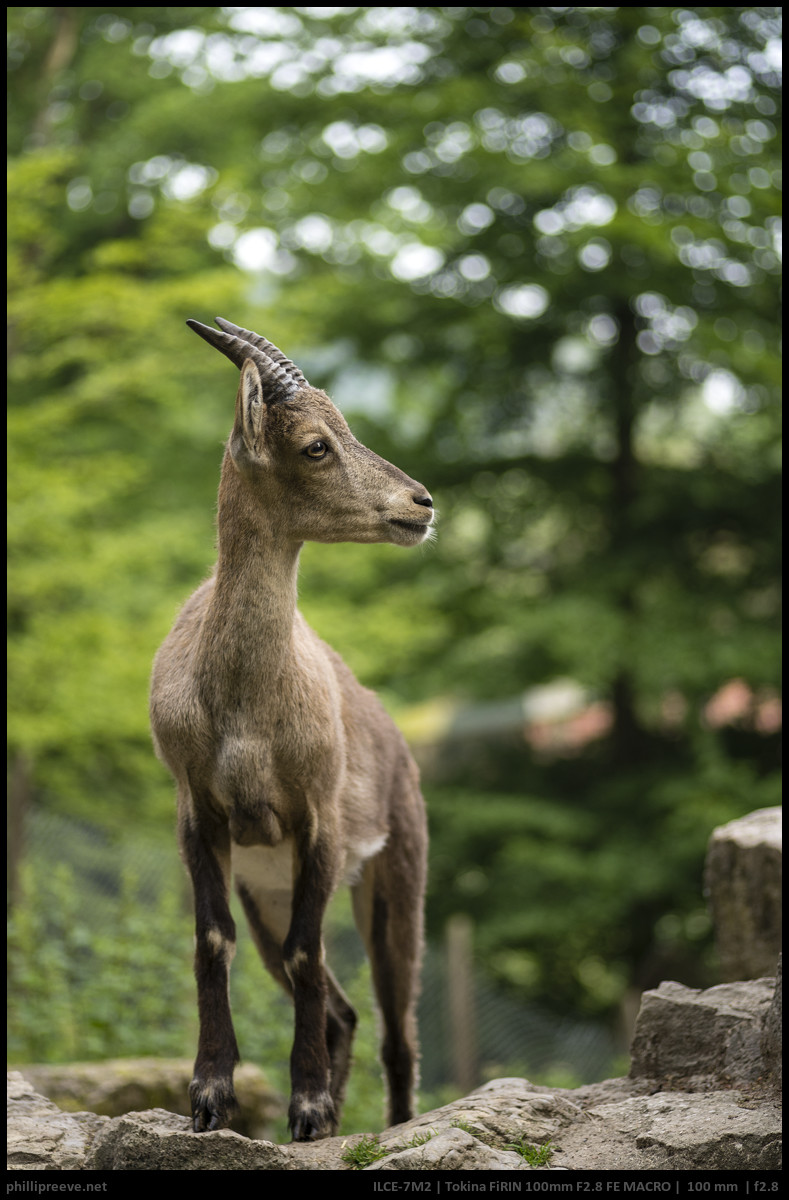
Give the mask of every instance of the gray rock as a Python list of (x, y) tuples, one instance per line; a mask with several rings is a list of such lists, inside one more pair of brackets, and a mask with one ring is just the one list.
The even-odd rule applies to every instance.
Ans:
[(663, 1092), (645, 1097), (633, 1097), (587, 1110), (587, 1123), (576, 1123), (558, 1137), (554, 1163), (578, 1170), (766, 1170), (781, 1169), (781, 1111), (774, 1103), (755, 1102), (753, 1098), (738, 1092), (718, 1092), (707, 1094)]
[(387, 1138), (405, 1141), (418, 1134), (455, 1123), (470, 1130), (474, 1136), (503, 1145), (521, 1139), (536, 1145), (546, 1142), (558, 1128), (579, 1115), (581, 1109), (571, 1100), (572, 1092), (553, 1091), (520, 1078), (504, 1078), (487, 1083), (462, 1099), (426, 1114), (421, 1115), (387, 1132)]
[(450, 1171), (533, 1170), (518, 1153), (492, 1148), (461, 1128), (451, 1128), (435, 1135), (422, 1145), (396, 1150), (385, 1158), (364, 1168), (370, 1171), (435, 1170)]
[(704, 991), (692, 989), (675, 982), (664, 982), (656, 990), (644, 992), (631, 1047), (631, 1076), (676, 1081), (701, 1077), (720, 1083), (745, 1082), (756, 1080), (766, 1073), (761, 1050), (762, 1028), (770, 1008), (775, 988), (775, 979), (762, 979), (720, 985)]
[(111, 1120), (96, 1141), (86, 1164), (86, 1169), (107, 1171), (116, 1170), (289, 1170), (284, 1148), (265, 1141), (250, 1140), (228, 1129), (209, 1133), (196, 1134), (192, 1132), (190, 1119), (157, 1109), (133, 1113)]
[(767, 1073), (772, 1083), (779, 1091), (782, 1085), (782, 959), (779, 958), (775, 990), (771, 1004), (762, 1027), (761, 1051)]
[(53, 1103), (37, 1094), (19, 1072), (9, 1072), (7, 1079), (7, 1095), (9, 1116), (7, 1132), (7, 1169), (12, 1170), (83, 1170), (92, 1141), (108, 1119), (91, 1113), (65, 1114)]
[(707, 850), (704, 882), (715, 931), (723, 979), (733, 981), (774, 975), (781, 946), (782, 918), (782, 809), (777, 807), (758, 811), (713, 830)]
[(261, 1170), (348, 1170), (352, 1168), (342, 1159), (348, 1148), (360, 1140), (362, 1135), (347, 1139), (334, 1138), (315, 1143), (280, 1145), (264, 1140), (249, 1139), (229, 1129), (208, 1133), (194, 1134), (189, 1119), (161, 1110), (127, 1114), (109, 1121), (95, 1142), (85, 1164), (85, 1170)]

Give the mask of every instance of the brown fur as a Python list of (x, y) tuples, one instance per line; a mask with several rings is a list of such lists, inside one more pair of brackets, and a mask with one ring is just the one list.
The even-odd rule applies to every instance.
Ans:
[(188, 600), (154, 663), (150, 711), (156, 748), (177, 782), (179, 843), (195, 892), (197, 981), (200, 1034), (191, 1093), (195, 1131), (226, 1125), (234, 1104), (232, 1074), (238, 1056), (226, 988), (236, 935), (229, 909), (230, 874), (235, 875), (251, 930), (266, 967), (294, 998), (295, 1012), (290, 1127), (295, 1141), (336, 1133), (347, 1076), (356, 1015), (323, 961), (321, 926), (329, 897), (344, 880), (352, 882), (355, 917), (371, 958), (384, 1024), (384, 1058), (389, 1084), (391, 1121), (410, 1117), (418, 1063), (414, 1012), (421, 950), (427, 828), (417, 771), (401, 736), (377, 700), (305, 623), (297, 609), (296, 575), (303, 540), (418, 544), (428, 536), (433, 504), (423, 487), (358, 443), (338, 410), (280, 355), (278, 373), (293, 391), (283, 391), (248, 332), (217, 321), (238, 334), (252, 347), (242, 369), (234, 425), (222, 465), (218, 517), (218, 562), (214, 574)]

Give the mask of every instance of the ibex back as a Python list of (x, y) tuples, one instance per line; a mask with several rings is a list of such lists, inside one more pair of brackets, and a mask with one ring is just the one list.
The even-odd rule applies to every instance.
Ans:
[(418, 1058), (415, 1011), (421, 950), (427, 833), (417, 770), (401, 736), (373, 693), (361, 687), (339, 657), (315, 635), (297, 611), (297, 566), (303, 541), (418, 544), (426, 539), (435, 514), (426, 489), (356, 441), (338, 409), (268, 340), (218, 318), (219, 331), (190, 320), (188, 325), (242, 369), (233, 428), (222, 463), (218, 511), (218, 562), (213, 575), (189, 599), (154, 661), (150, 713), (155, 746), (177, 782), (179, 846), (194, 889), (196, 924), (195, 964), (200, 1032), (190, 1096), (195, 1132), (225, 1126), (234, 1108), (233, 1072), (238, 1053), (228, 998), (228, 975), (236, 938), (228, 900), (232, 874), (263, 964), (293, 999), (295, 1014), (289, 1122), (293, 1140), (314, 1140), (336, 1133), (348, 1074), (356, 1014), (323, 959), (322, 924), (329, 899), (342, 882), (351, 884), (355, 918), (368, 952), (383, 1020), (383, 1052), (392, 1124), (411, 1117)]

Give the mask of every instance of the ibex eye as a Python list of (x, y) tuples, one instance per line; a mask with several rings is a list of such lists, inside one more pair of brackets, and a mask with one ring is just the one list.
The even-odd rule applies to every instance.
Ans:
[(307, 447), (304, 452), (307, 456), (313, 459), (319, 459), (324, 457), (328, 451), (328, 445), (322, 441), (316, 441)]

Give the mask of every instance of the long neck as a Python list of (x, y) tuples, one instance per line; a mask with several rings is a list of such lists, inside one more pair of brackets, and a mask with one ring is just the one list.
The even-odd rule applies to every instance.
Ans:
[(290, 659), (292, 635), (297, 605), (297, 574), (301, 544), (278, 536), (276, 514), (265, 512), (252, 503), (234, 467), (227, 460), (223, 466), (218, 505), (218, 560), (215, 585), (203, 626), (203, 644), (208, 650), (216, 676), (212, 684), (225, 694), (245, 692), (247, 684), (256, 690), (275, 684)]

